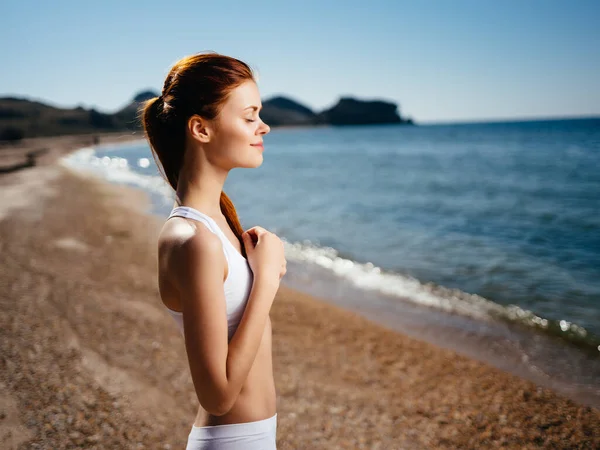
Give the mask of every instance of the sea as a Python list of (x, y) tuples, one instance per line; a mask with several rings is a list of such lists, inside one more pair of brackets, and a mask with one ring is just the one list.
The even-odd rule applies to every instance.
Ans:
[[(264, 162), (256, 169), (231, 169), (224, 188), (235, 205), (244, 230), (258, 224), (277, 234), (284, 241), (288, 270), (282, 283), (362, 315), (387, 327), (484, 362), (560, 392), (578, 402), (600, 408), (600, 118), (422, 125), (382, 125), (273, 129), (265, 138)], [(118, 145), (83, 148), (63, 159), (64, 163), (114, 182), (133, 186), (147, 192), (152, 200), (150, 213), (166, 218), (173, 206), (174, 194), (160, 175), (145, 140)]]

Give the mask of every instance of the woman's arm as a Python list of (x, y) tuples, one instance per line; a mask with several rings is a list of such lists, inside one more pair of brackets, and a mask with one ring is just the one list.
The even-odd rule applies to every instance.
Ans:
[(228, 336), (226, 302), (223, 287), (223, 277), (226, 263), (220, 239), (204, 226), (198, 226), (195, 234), (174, 250), (169, 262), (169, 271), (179, 290), (182, 303), (185, 343), (193, 382), (200, 403), (211, 415), (222, 415), (229, 411), (237, 399), (257, 354), (271, 306), (279, 285), (278, 280), (259, 277), (255, 277), (246, 309), (235, 334), (228, 344)]

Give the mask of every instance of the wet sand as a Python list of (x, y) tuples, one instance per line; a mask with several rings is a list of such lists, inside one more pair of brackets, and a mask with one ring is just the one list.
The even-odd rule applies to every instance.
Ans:
[[(163, 221), (144, 212), (151, 210), (145, 193), (75, 173), (55, 163), (57, 156), (91, 143), (89, 137), (39, 139), (16, 148), (0, 148), (0, 163), (9, 166), (37, 147), (49, 149), (34, 166), (1, 174), (2, 199), (0, 203), (0, 303), (0, 440), (3, 448), (138, 448), (183, 449), (197, 406), (181, 335), (161, 304), (156, 287), (156, 238)], [(600, 411), (577, 404), (549, 390), (489, 366), (379, 326), (354, 313), (282, 286), (272, 307), (274, 371), (278, 398), (278, 449), (527, 448), (600, 448)], [(103, 135), (99, 143), (136, 138), (140, 136)]]

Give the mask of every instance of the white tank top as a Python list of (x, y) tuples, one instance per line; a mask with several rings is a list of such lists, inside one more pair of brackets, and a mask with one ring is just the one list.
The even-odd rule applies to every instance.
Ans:
[[(253, 283), (253, 273), (246, 258), (237, 250), (211, 217), (193, 208), (185, 206), (178, 206), (173, 209), (167, 220), (172, 217), (177, 216), (192, 219), (203, 223), (214, 233), (221, 239), (225, 256), (228, 266), (228, 275), (224, 282), (224, 289), (226, 305), (228, 326), (228, 340), (230, 340), (235, 332), (244, 312), (245, 308)], [(178, 325), (183, 334), (183, 314), (179, 312), (167, 308)]]

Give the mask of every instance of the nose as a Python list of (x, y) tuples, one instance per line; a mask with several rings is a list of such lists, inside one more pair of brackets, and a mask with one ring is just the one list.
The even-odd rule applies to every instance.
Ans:
[(262, 125), (259, 130), (259, 134), (266, 134), (270, 132), (270, 126), (268, 125), (264, 122), (262, 122)]

